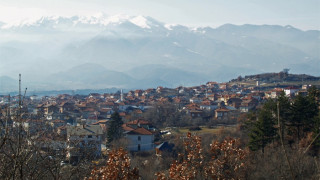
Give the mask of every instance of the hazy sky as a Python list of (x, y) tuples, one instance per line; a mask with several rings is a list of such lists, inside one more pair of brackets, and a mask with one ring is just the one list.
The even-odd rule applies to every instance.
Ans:
[(150, 16), (162, 22), (187, 25), (192, 26), (209, 26), (216, 27), (225, 23), (240, 24), (265, 24), (292, 25), (298, 28), (306, 30), (311, 29), (316, 29), (320, 30), (320, 0), (0, 0), (0, 21), (9, 22), (18, 21), (33, 18), (38, 18), (42, 16), (59, 15), (65, 16), (80, 15), (93, 15), (100, 12), (110, 15), (121, 14)]

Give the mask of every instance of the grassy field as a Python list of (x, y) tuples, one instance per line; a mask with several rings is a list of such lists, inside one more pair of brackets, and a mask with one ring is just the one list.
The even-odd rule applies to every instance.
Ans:
[(234, 126), (230, 126), (226, 127), (222, 126), (218, 126), (218, 127), (211, 128), (205, 127), (201, 127), (201, 130), (195, 131), (190, 131), (189, 128), (174, 128), (172, 131), (173, 134), (184, 134), (188, 132), (190, 132), (200, 134), (210, 134), (208, 133), (216, 134), (223, 129), (226, 130), (235, 130), (236, 127)]

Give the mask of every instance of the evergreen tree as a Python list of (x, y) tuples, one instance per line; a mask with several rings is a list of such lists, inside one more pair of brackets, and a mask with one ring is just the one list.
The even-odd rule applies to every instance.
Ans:
[(316, 102), (319, 106), (318, 102), (319, 104), (320, 96), (320, 90), (318, 89), (314, 86), (312, 86), (312, 87), (308, 89), (308, 96), (316, 101)]
[(318, 89), (314, 86), (312, 86), (308, 91), (308, 97), (311, 99), (309, 100), (314, 102), (318, 110), (317, 115), (313, 120), (312, 129), (313, 134), (313, 138), (316, 138), (313, 144), (313, 150), (314, 154), (318, 154), (320, 149), (320, 134), (319, 136), (320, 130), (320, 111), (319, 107), (320, 95), (320, 90)]
[(250, 140), (249, 141), (249, 148), (254, 151), (261, 149), (263, 153), (264, 151), (264, 147), (269, 143), (273, 141), (276, 136), (275, 119), (275, 117), (272, 111), (269, 107), (269, 106), (273, 106), (274, 102), (275, 101), (269, 100), (264, 106), (263, 108), (259, 110), (258, 114), (257, 119), (256, 121), (252, 123), (252, 126), (249, 133)]
[(290, 123), (291, 131), (292, 134), (296, 134), (297, 136), (298, 141), (304, 136), (306, 132), (310, 132), (313, 128), (315, 124), (315, 119), (318, 114), (318, 108), (317, 104), (314, 99), (315, 98), (310, 95), (309, 95), (305, 97), (301, 95), (298, 95), (294, 101), (290, 109), (291, 113)]
[(116, 112), (111, 115), (111, 118), (107, 133), (107, 137), (108, 143), (110, 143), (114, 140), (121, 138), (123, 134), (123, 130), (122, 128), (123, 122), (118, 112)]

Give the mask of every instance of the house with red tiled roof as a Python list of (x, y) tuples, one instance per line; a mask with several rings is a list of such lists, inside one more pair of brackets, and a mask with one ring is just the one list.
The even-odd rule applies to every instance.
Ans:
[(125, 124), (122, 125), (122, 130), (123, 128), (124, 132), (128, 132), (134, 130), (134, 128), (130, 126), (125, 123)]
[(227, 90), (227, 83), (219, 83), (219, 89), (223, 90)]
[(134, 94), (137, 98), (138, 97), (142, 96), (143, 91), (141, 90), (135, 90)]
[(154, 130), (154, 128), (151, 122), (141, 119), (136, 119), (138, 120), (129, 121), (131, 122), (126, 123), (126, 125), (133, 128), (134, 129), (138, 128), (139, 127), (144, 127), (146, 129), (150, 130)]
[(205, 109), (210, 111), (216, 109), (218, 107), (217, 104), (213, 103), (213, 101), (205, 100), (206, 101), (202, 101), (200, 105), (200, 109), (204, 110)]
[(138, 128), (132, 130), (126, 133), (126, 136), (129, 142), (128, 146), (128, 150), (133, 151), (146, 151), (154, 149), (154, 134), (150, 131), (142, 127), (138, 127)]
[(219, 86), (217, 82), (207, 82), (206, 85), (207, 87), (212, 88), (218, 88)]
[(192, 119), (193, 118), (201, 118), (203, 114), (203, 111), (201, 110), (190, 110), (189, 113)]
[(107, 119), (102, 119), (104, 120), (100, 120), (94, 123), (91, 124), (94, 125), (100, 125), (101, 129), (102, 127), (103, 132), (107, 132), (107, 129), (108, 125), (107, 125), (109, 120)]
[(83, 110), (87, 108), (87, 103), (85, 102), (79, 102), (79, 103), (75, 105), (81, 110)]
[(192, 98), (191, 97), (189, 101), (191, 102), (189, 103), (201, 103), (201, 99), (199, 98), (193, 97)]
[(59, 107), (55, 104), (48, 104), (43, 106), (45, 116), (46, 115), (48, 115), (48, 114), (53, 112), (58, 113), (59, 111)]
[(64, 113), (66, 111), (73, 111), (74, 109), (74, 105), (76, 104), (69, 102), (63, 102), (59, 105), (59, 109), (60, 113)]
[(233, 97), (235, 98), (231, 98), (227, 101), (227, 105), (233, 107), (237, 109), (239, 108), (242, 102), (242, 99), (238, 98)]
[(258, 100), (255, 100), (257, 99), (250, 97), (245, 98), (241, 99), (243, 100), (239, 108), (241, 112), (248, 112), (253, 109), (255, 109), (258, 104)]
[(191, 110), (200, 110), (200, 106), (198, 104), (192, 103), (191, 104), (187, 104), (184, 108), (184, 109)]
[(278, 97), (283, 91), (284, 90), (280, 88), (276, 88), (272, 90), (270, 96), (270, 97), (274, 99)]
[(123, 130), (125, 131), (125, 135), (129, 142), (128, 146), (128, 150), (133, 151), (145, 151), (152, 150), (154, 147), (154, 131), (155, 129), (150, 122), (140, 119), (136, 119), (138, 120), (131, 121), (122, 125)]
[(214, 101), (218, 99), (217, 95), (215, 94), (211, 94), (207, 95), (207, 98), (212, 101)]
[(221, 107), (215, 110), (215, 118), (219, 119), (223, 119), (228, 117), (230, 112), (230, 110), (224, 107)]
[(296, 92), (297, 93), (299, 90), (299, 88), (298, 87), (290, 86), (291, 87), (284, 88), (285, 95), (289, 97), (294, 96)]

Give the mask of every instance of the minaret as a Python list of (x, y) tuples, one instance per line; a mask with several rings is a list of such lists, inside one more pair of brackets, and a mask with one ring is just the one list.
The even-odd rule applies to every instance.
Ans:
[(123, 102), (123, 90), (121, 88), (121, 94), (120, 101)]

